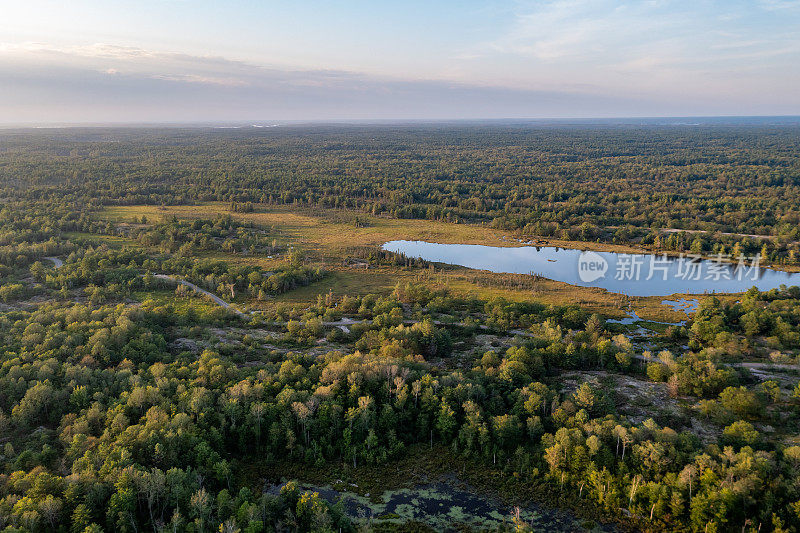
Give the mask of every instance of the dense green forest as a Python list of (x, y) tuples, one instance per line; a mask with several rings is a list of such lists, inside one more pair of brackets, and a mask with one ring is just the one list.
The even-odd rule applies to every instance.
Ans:
[[(524, 284), (509, 297), (489, 292), (508, 280), (495, 274), (471, 296), (436, 276), (442, 267), (392, 254), (341, 247), (343, 256), (321, 260), (283, 225), (250, 223), (236, 215), (287, 208), (332, 210), (354, 227), (366, 227), (383, 216), (500, 228), (521, 236), (635, 245), (650, 249), (764, 255), (773, 264), (796, 265), (800, 232), (800, 129), (793, 127), (621, 127), (421, 126), (295, 126), (264, 131), (92, 129), (0, 132), (0, 531), (207, 531), (431, 531), (432, 525), (394, 515), (366, 517), (348, 512), (347, 505), (303, 488), (304, 481), (364, 485), (371, 472), (417, 457), (442, 457), (474, 491), (502, 501), (507, 514), (489, 527), (464, 520), (453, 529), (527, 531), (537, 528), (512, 508), (533, 502), (567, 510), (575, 528), (662, 531), (799, 531), (800, 525), (800, 288), (702, 297), (697, 310), (681, 322), (619, 322), (589, 309), (584, 301), (545, 302)], [(197, 206), (222, 201), (226, 213), (214, 216), (113, 219), (108, 206)], [(366, 287), (359, 291), (341, 291), (334, 282), (346, 275)], [(378, 275), (393, 281), (383, 290), (370, 291)]]
[[(797, 263), (800, 217), (795, 200), (800, 194), (800, 129), (796, 126), (621, 127), (423, 126), (412, 127), (289, 126), (267, 130), (78, 130), (50, 133), (4, 132), (0, 151), (0, 177), (6, 188), (25, 198), (89, 204), (182, 204), (206, 201), (252, 202), (337, 207), (396, 217), (484, 223), (530, 235), (550, 236), (570, 240), (601, 240), (609, 242), (642, 242), (664, 250), (732, 251), (735, 245), (752, 254), (764, 250), (772, 261)], [(704, 235), (659, 232), (668, 229), (703, 231)], [(772, 236), (762, 240), (748, 235)]]

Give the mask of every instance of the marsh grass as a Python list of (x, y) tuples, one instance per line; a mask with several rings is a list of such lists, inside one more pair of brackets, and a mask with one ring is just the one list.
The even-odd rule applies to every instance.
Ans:
[[(258, 206), (253, 213), (231, 213), (227, 204), (218, 202), (192, 206), (113, 206), (105, 208), (101, 214), (104, 219), (115, 222), (133, 223), (145, 216), (150, 224), (163, 222), (174, 216), (183, 219), (209, 218), (230, 214), (234, 219), (253, 223), (304, 253), (307, 262), (323, 267), (331, 273), (325, 279), (267, 300), (247, 302), (250, 308), (268, 310), (282, 304), (300, 305), (315, 302), (318, 294), (355, 295), (390, 292), (398, 282), (417, 281), (449, 288), (454, 295), (489, 299), (500, 297), (513, 301), (533, 301), (556, 305), (576, 304), (611, 318), (622, 318), (630, 308), (644, 319), (666, 322), (685, 320), (686, 315), (661, 304), (662, 297), (628, 297), (596, 288), (582, 287), (526, 275), (493, 273), (446, 265), (436, 265), (428, 269), (387, 266), (372, 266), (366, 270), (361, 264), (385, 242), (392, 240), (422, 240), (446, 243), (480, 244), (496, 246), (520, 246), (519, 242), (504, 232), (486, 226), (411, 219), (399, 219), (358, 214), (361, 225), (353, 224), (354, 213), (346, 210), (297, 208), (288, 206)], [(232, 254), (213, 252), (199, 255), (204, 258), (225, 260), (237, 264), (254, 264), (270, 270), (285, 263), (285, 257), (279, 256)], [(620, 252), (642, 251), (629, 247), (587, 242), (567, 242), (550, 239), (547, 245)], [(117, 246), (139, 244), (131, 238), (99, 236), (104, 240)]]

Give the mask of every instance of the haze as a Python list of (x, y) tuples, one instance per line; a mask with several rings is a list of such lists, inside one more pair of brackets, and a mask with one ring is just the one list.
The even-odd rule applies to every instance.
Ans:
[(367, 119), (425, 119), (800, 114), (800, 32), (800, 1), (780, 0), (730, 1), (613, 1), (607, 0), (386, 2), (364, 1), (319, 2), (99, 1), (50, 2), (4, 2), (0, 19), (0, 123), (14, 123)]

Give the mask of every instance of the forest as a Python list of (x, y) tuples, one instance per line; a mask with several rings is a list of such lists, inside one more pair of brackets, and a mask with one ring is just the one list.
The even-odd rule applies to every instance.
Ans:
[(796, 264), (798, 232), (798, 126), (565, 126), (557, 127), (420, 125), (416, 127), (325, 126), (307, 127), (297, 125), (263, 132), (248, 130), (77, 130), (62, 134), (33, 133), (24, 130), (5, 132), (0, 150), (0, 180), (23, 198), (72, 202), (87, 200), (89, 206), (115, 204), (189, 204), (201, 201), (224, 201), (241, 210), (253, 203), (299, 205), (351, 209), (377, 215), (487, 224), (526, 235), (550, 236), (568, 240), (640, 243), (664, 250), (717, 252), (723, 247), (729, 254), (736, 245), (752, 254), (763, 249), (774, 262)]
[[(619, 126), (421, 125), (397, 126), (290, 126), (265, 130), (97, 128), (0, 132), (0, 532), (126, 532), (439, 531), (444, 527), (398, 510), (371, 515), (354, 512), (351, 499), (326, 497), (330, 488), (374, 502), (384, 491), (414, 487), (411, 478), (440, 483), (458, 482), (502, 511), (494, 517), (455, 513), (448, 531), (800, 531), (800, 287), (697, 296), (697, 308), (688, 314), (667, 310), (658, 299), (630, 298), (519, 276), (473, 272), (381, 251), (374, 243), (399, 226), (422, 239), (446, 231), (476, 239), (539, 239), (574, 248), (622, 246), (638, 250), (762, 256), (766, 264), (789, 271), (800, 267), (800, 129), (794, 126)], [(532, 517), (533, 507), (557, 511), (561, 526)]]

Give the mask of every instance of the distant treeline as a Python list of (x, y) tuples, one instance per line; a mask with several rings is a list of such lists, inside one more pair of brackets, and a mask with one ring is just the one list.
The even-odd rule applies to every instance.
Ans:
[[(252, 211), (254, 202), (355, 209), (375, 215), (490, 224), (510, 231), (569, 239), (639, 242), (670, 250), (690, 249), (696, 236), (673, 237), (660, 233), (660, 228), (710, 231), (700, 244), (707, 254), (724, 245), (726, 254), (739, 242), (743, 252), (757, 253), (765, 243), (773, 261), (796, 262), (796, 242), (800, 237), (800, 128), (793, 126), (625, 127), (433, 126), (373, 127), (297, 126), (263, 132), (192, 130), (66, 130), (47, 133), (13, 132), (4, 134), (0, 162), (0, 186), (10, 195), (90, 206), (113, 204), (183, 204), (210, 201), (228, 201), (234, 211)], [(750, 234), (774, 237), (765, 241), (743, 237)]]

